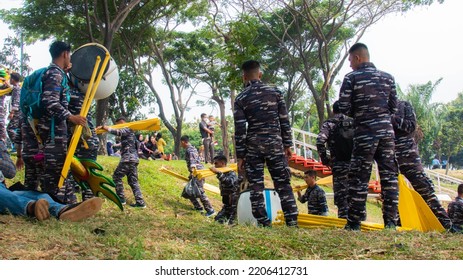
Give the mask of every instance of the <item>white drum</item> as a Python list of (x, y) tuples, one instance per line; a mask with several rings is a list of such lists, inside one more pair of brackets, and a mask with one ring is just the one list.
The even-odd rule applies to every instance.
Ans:
[[(85, 93), (88, 87), (96, 60), (97, 56), (100, 56), (102, 64), (105, 57), (107, 50), (104, 46), (95, 43), (91, 43), (82, 46), (75, 50), (71, 56), (72, 67), (70, 71), (71, 78), (74, 84), (76, 84), (80, 91)], [(103, 99), (113, 94), (117, 87), (119, 80), (119, 74), (118, 67), (113, 58), (111, 58), (106, 68), (103, 76), (95, 95), (95, 100)]]
[[(250, 190), (246, 190), (241, 193), (238, 201), (237, 210), (237, 219), (239, 224), (248, 224), (257, 225), (257, 221), (252, 214), (252, 211), (250, 197)], [(276, 221), (277, 211), (281, 211), (281, 204), (279, 196), (277, 192), (273, 189), (264, 189), (263, 193), (264, 197), (264, 202), (266, 209), (267, 214), (269, 219), (273, 222)]]

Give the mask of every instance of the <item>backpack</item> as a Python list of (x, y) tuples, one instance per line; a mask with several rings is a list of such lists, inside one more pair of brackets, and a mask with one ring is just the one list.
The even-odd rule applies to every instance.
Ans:
[[(65, 73), (59, 68), (55, 66), (51, 66), (38, 69), (24, 79), (20, 95), (20, 108), (23, 113), (29, 118), (36, 119), (40, 118), (44, 114), (44, 109), (41, 105), (40, 102), (43, 90), (42, 81), (44, 73), (51, 67), (54, 67), (60, 70), (63, 76), (62, 83), (62, 87), (66, 89), (68, 88), (67, 77)], [(70, 99), (69, 90), (67, 90), (67, 97), (68, 103)]]
[(334, 152), (335, 152), (334, 156), (337, 161), (350, 161), (352, 153), (353, 147), (354, 125), (352, 118), (346, 118), (342, 120), (339, 120), (336, 126), (334, 137)]

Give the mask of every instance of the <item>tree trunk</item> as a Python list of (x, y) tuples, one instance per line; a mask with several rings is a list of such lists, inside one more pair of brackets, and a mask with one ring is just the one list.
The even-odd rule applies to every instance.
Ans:
[(222, 100), (223, 101), (219, 103), (220, 115), (222, 140), (223, 148), (223, 152), (227, 159), (228, 161), (230, 155), (229, 146), (228, 127), (228, 123), (226, 119), (225, 110), (225, 102)]
[[(97, 126), (106, 125), (108, 115), (107, 112), (109, 101), (108, 97), (105, 99), (99, 100), (97, 101), (96, 112), (96, 124)], [(99, 141), (99, 145), (98, 154), (101, 155), (105, 155), (106, 153), (106, 146), (107, 138), (106, 133), (104, 133), (98, 135)]]

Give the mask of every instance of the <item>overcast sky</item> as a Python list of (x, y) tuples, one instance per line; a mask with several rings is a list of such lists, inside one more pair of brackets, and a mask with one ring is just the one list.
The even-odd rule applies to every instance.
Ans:
[[(463, 19), (460, 14), (463, 9), (463, 0), (447, 0), (442, 4), (434, 4), (429, 7), (417, 8), (403, 15), (390, 15), (373, 26), (364, 36), (361, 41), (369, 46), (372, 62), (380, 69), (390, 73), (396, 78), (396, 82), (405, 90), (411, 84), (420, 84), (436, 80), (442, 77), (443, 79), (433, 96), (433, 102), (448, 102), (455, 99), (458, 93), (463, 91), (463, 73), (461, 69), (463, 65), (462, 42)], [(32, 46), (26, 46), (25, 50), (31, 57), (30, 65), (35, 69), (42, 67), (50, 62), (48, 51), (49, 41), (39, 42)], [(191, 120), (203, 111), (208, 114), (218, 115), (217, 110), (202, 107), (193, 109), (186, 120)], [(3, 43), (3, 39), (6, 35), (6, 25), (0, 22), (0, 47)], [(337, 79), (341, 80), (345, 74), (351, 71), (347, 60)], [(19, 7), (21, 1), (15, 0), (6, 0), (6, 5), (1, 5), (5, 7), (10, 6)]]

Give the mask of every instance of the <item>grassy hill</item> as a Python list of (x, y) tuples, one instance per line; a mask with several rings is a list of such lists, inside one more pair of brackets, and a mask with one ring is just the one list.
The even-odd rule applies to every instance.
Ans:
[[(95, 217), (79, 223), (63, 222), (53, 219), (41, 222), (26, 218), (0, 215), (0, 259), (138, 259), (158, 259), (162, 260), (181, 259), (228, 259), (367, 259), (462, 259), (461, 242), (463, 235), (432, 233), (382, 231), (378, 232), (347, 232), (341, 229), (292, 229), (281, 226), (270, 228), (261, 228), (239, 225), (234, 226), (220, 225), (192, 210), (190, 202), (180, 197), (183, 183), (178, 179), (161, 173), (157, 170), (163, 165), (175, 171), (187, 176), (185, 161), (141, 161), (139, 167), (140, 184), (148, 206), (146, 209), (133, 209), (128, 207), (122, 212), (110, 201), (105, 202), (102, 209)], [(100, 156), (98, 162), (105, 167), (104, 173), (112, 174), (118, 163), (118, 158)], [(380, 206), (374, 201), (368, 204), (368, 221), (381, 222)], [(215, 209), (220, 209), (221, 205), (220, 195), (208, 194)], [(126, 183), (126, 195), (129, 203), (133, 202), (132, 192)], [(336, 211), (330, 199), (330, 214), (335, 217)], [(299, 205), (300, 212), (307, 213), (307, 205)], [(216, 178), (210, 178), (207, 182), (217, 185)], [(301, 184), (301, 179), (295, 179), (293, 185)], [(22, 180), (23, 175), (21, 171), (17, 177)]]

